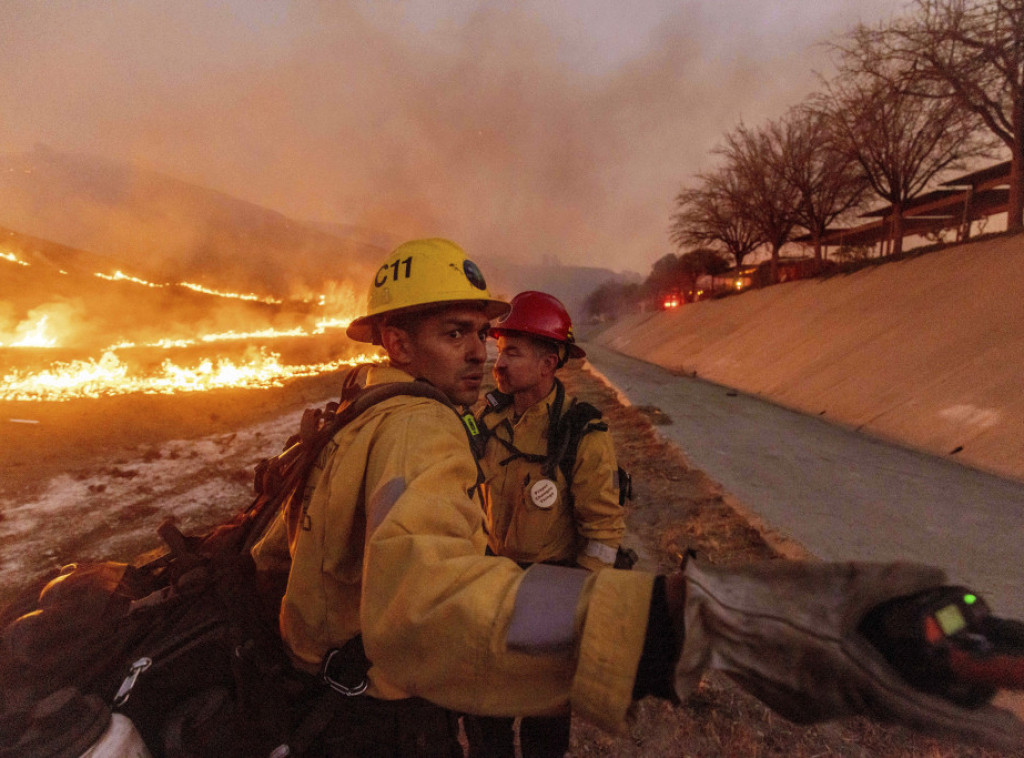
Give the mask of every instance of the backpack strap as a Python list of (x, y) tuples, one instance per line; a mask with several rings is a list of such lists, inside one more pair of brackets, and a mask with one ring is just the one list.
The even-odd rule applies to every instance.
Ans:
[[(568, 408), (564, 410), (566, 392), (563, 384), (556, 376), (554, 397), (548, 408), (548, 427), (546, 452), (542, 455), (521, 451), (511, 442), (489, 430), (486, 424), (481, 423), (487, 436), (485, 443), (493, 436), (510, 454), (499, 463), (506, 466), (512, 460), (523, 459), (531, 463), (541, 463), (543, 477), (553, 478), (557, 469), (561, 468), (569, 486), (571, 486), (572, 472), (578, 447), (583, 435), (590, 431), (607, 428), (606, 424), (591, 424), (602, 416), (600, 411), (592, 405), (572, 399)], [(511, 395), (495, 392), (488, 394), (488, 407), (481, 413), (480, 422), (490, 413), (507, 409), (513, 400)], [(509, 438), (513, 437), (513, 427), (506, 417), (494, 429), (504, 426), (509, 433)]]
[[(256, 496), (243, 515), (250, 523), (241, 549), (246, 552), (252, 549), (281, 510), (300, 505), (309, 474), (325, 446), (344, 427), (370, 408), (386, 400), (399, 396), (412, 396), (432, 399), (451, 409), (459, 417), (471, 448), (475, 448), (475, 420), (471, 429), (467, 418), (472, 419), (470, 414), (463, 415), (440, 390), (423, 380), (408, 382), (392, 382), (364, 387), (358, 384), (361, 365), (349, 372), (344, 383), (340, 402), (330, 402), (325, 408), (305, 409), (299, 432), (290, 438), (286, 450), (274, 458), (262, 460), (256, 469), (255, 484)], [(477, 481), (468, 493), (472, 498), (484, 478), (477, 464)]]
[[(599, 409), (587, 402), (574, 400), (560, 420), (554, 438), (549, 438), (549, 465), (552, 470), (556, 466), (561, 470), (566, 482), (567, 499), (571, 508), (573, 501), (572, 486), (574, 470), (579, 448), (583, 438), (592, 431), (608, 431), (608, 424), (600, 420), (602, 415)], [(552, 446), (552, 439), (556, 442), (557, 446)]]

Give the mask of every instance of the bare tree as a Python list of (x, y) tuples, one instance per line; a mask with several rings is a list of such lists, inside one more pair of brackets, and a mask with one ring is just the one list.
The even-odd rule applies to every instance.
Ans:
[(964, 168), (964, 159), (982, 154), (986, 148), (976, 137), (978, 119), (950, 99), (907, 94), (891, 77), (867, 75), (846, 69), (816, 98), (817, 108), (829, 121), (843, 150), (855, 160), (872, 190), (891, 205), (890, 221), (893, 255), (902, 251), (905, 206), (945, 170)]
[(798, 193), (787, 180), (782, 167), (783, 157), (789, 149), (785, 142), (789, 135), (775, 132), (772, 128), (752, 129), (742, 124), (726, 136), (725, 144), (716, 150), (726, 161), (725, 171), (734, 177), (735, 194), (733, 200), (739, 215), (747, 220), (763, 244), (768, 247), (771, 255), (770, 281), (778, 282), (778, 261), (780, 249), (790, 238), (797, 221), (796, 214), (800, 199)]
[(847, 59), (847, 66), (872, 75), (888, 79), (906, 92), (922, 97), (950, 98), (963, 108), (975, 114), (988, 132), (1009, 149), (1011, 157), (1007, 225), (1010, 230), (1024, 229), (1024, 0), (914, 0), (915, 13), (878, 28), (858, 27), (846, 42), (837, 45)]
[(796, 223), (807, 230), (810, 235), (816, 261), (822, 261), (821, 238), (833, 223), (859, 204), (864, 195), (868, 185), (852, 153), (842, 148), (826, 115), (809, 107), (800, 106), (791, 110), (781, 119), (768, 125), (773, 141), (781, 147), (780, 169), (784, 178), (798, 194), (798, 201), (794, 211)]
[(735, 266), (741, 266), (745, 258), (761, 245), (762, 241), (748, 219), (741, 214), (734, 200), (742, 192), (736, 185), (736, 177), (724, 171), (697, 175), (698, 187), (680, 190), (676, 198), (677, 211), (673, 214), (670, 229), (670, 240), (679, 248), (695, 246), (700, 247), (709, 246), (723, 249), (735, 262)]

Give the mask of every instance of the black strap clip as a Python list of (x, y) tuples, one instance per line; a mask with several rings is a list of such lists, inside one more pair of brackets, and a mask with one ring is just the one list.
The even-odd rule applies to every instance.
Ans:
[(360, 674), (353, 670), (351, 657), (344, 648), (335, 648), (328, 651), (322, 662), (319, 674), (319, 678), (333, 690), (347, 697), (353, 697), (361, 695), (366, 691), (369, 681), (365, 667)]

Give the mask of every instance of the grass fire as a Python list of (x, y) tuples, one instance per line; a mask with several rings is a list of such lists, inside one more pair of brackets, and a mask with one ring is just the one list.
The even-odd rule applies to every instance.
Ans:
[(0, 289), (5, 307), (0, 313), (0, 401), (54, 402), (134, 393), (173, 394), (236, 387), (253, 388), (279, 386), (288, 380), (333, 372), (346, 365), (374, 359), (344, 338), (344, 329), (357, 311), (357, 299), (350, 283), (327, 282), (324, 292), (287, 298), (265, 293), (241, 292), (191, 281), (159, 282), (117, 268), (111, 273), (88, 270), (89, 260), (65, 250), (62, 262), (30, 248), (0, 250)]

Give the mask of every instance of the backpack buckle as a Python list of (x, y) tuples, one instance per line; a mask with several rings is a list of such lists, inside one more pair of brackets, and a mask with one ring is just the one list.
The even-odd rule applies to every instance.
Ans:
[(113, 705), (116, 707), (123, 705), (128, 699), (138, 679), (139, 675), (151, 666), (152, 660), (148, 657), (141, 657), (132, 664), (129, 673), (122, 682), (113, 700)]
[(328, 651), (323, 660), (319, 674), (319, 678), (333, 690), (347, 697), (352, 697), (362, 695), (368, 687), (368, 678), (364, 672), (358, 682), (352, 682), (357, 677), (345, 677), (346, 673), (351, 674), (351, 671), (346, 672), (346, 668), (351, 668), (350, 663), (347, 667), (343, 648), (335, 648)]

